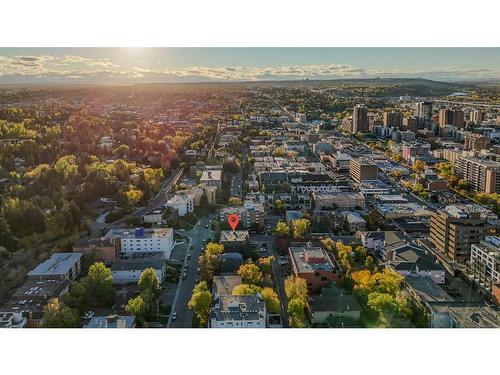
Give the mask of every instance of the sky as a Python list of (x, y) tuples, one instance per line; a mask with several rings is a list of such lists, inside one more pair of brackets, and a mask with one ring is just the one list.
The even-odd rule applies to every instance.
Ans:
[(500, 79), (500, 48), (0, 48), (0, 84), (45, 84), (49, 83), (80, 84), (127, 84), (150, 83), (205, 82), (320, 79), (329, 79), (393, 77), (423, 78), (449, 82), (495, 80)]

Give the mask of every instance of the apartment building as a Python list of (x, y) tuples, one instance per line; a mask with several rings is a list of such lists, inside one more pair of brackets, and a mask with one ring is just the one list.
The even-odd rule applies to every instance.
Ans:
[(494, 284), (500, 284), (500, 238), (495, 236), (487, 236), (478, 243), (476, 243), (471, 245), (471, 253), (468, 268), (469, 277), (480, 284), (486, 290), (491, 291)]
[(378, 165), (366, 159), (358, 158), (360, 159), (354, 159), (350, 160), (350, 164), (349, 173), (351, 178), (357, 182), (374, 180), (378, 180)]
[(267, 312), (263, 298), (259, 293), (255, 295), (244, 295), (234, 296), (222, 295), (217, 298), (211, 310), (210, 319), (210, 328), (266, 328)]
[(194, 198), (192, 194), (187, 194), (183, 193), (181, 194), (177, 194), (173, 197), (167, 201), (166, 206), (174, 208), (178, 213), (179, 217), (185, 216), (185, 215), (194, 211)]
[(439, 126), (451, 125), (455, 126), (459, 128), (463, 128), (465, 123), (464, 120), (464, 112), (461, 110), (456, 110), (444, 108), (439, 108)]
[(464, 264), (470, 259), (471, 245), (480, 242), (482, 238), (487, 232), (490, 229), (478, 212), (465, 212), (457, 206), (447, 206), (446, 208), (433, 213), (431, 218), (430, 235), (430, 240), (434, 245), (439, 253), (443, 254), (453, 261)]
[(308, 289), (311, 294), (316, 294), (320, 292), (322, 288), (326, 286), (330, 282), (338, 280), (339, 276), (338, 267), (324, 250), (320, 247), (313, 246), (310, 244), (293, 243), (289, 248), (289, 254), (291, 262), (291, 268), (295, 277), (300, 277), (306, 280)]
[(174, 245), (173, 232), (173, 228), (156, 228), (152, 229), (144, 228), (136, 228), (135, 230), (125, 229), (111, 229), (105, 236), (105, 238), (111, 240), (119, 248), (120, 252), (127, 254), (137, 253), (158, 252), (163, 253), (165, 258), (169, 258)]
[(491, 144), (490, 139), (487, 137), (481, 134), (473, 133), (467, 133), (464, 137), (464, 146), (465, 150), (468, 150), (479, 151), (483, 149), (489, 149)]
[(384, 112), (383, 119), (383, 123), (384, 127), (394, 127), (398, 128), (402, 127), (403, 123), (403, 116), (401, 112)]
[(354, 107), (353, 111), (352, 124), (352, 132), (354, 133), (361, 132), (365, 132), (369, 130), (368, 112), (367, 107), (363, 104), (359, 104)]
[(468, 181), (473, 191), (479, 192), (483, 192), (488, 194), (500, 192), (500, 163), (490, 160), (471, 157), (460, 157), (455, 164), (455, 172), (462, 178)]

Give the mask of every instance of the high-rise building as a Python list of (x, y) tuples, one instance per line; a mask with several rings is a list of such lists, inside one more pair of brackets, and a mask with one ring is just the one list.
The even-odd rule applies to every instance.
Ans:
[(473, 191), (482, 192), (489, 194), (500, 192), (500, 163), (490, 160), (471, 157), (460, 157), (456, 162), (455, 167), (455, 171), (461, 178), (466, 180), (470, 185)]
[(485, 114), (483, 111), (479, 110), (472, 110), (470, 114), (470, 121), (474, 122), (476, 124), (480, 123), (485, 120)]
[(361, 132), (365, 132), (369, 130), (368, 112), (366, 106), (363, 104), (359, 104), (354, 107), (353, 114), (353, 133)]
[(466, 150), (470, 150), (479, 151), (483, 149), (489, 149), (490, 147), (490, 139), (480, 134), (472, 133), (468, 133), (470, 134), (465, 134), (464, 139), (464, 147)]
[(402, 127), (403, 123), (403, 117), (402, 113), (398, 112), (384, 112), (383, 125), (387, 127), (395, 127), (399, 128)]
[(417, 132), (418, 128), (418, 118), (413, 116), (409, 117), (405, 117), (403, 120), (403, 127), (404, 127), (408, 130), (412, 131), (413, 132)]
[(372, 162), (365, 159), (351, 159), (350, 162), (349, 172), (351, 177), (357, 182), (374, 180), (378, 180), (378, 165)]
[(479, 212), (465, 212), (457, 206), (447, 206), (446, 208), (433, 213), (431, 218), (430, 237), (431, 242), (435, 245), (437, 251), (445, 255), (453, 261), (464, 264), (469, 260), (471, 251), (471, 244), (479, 243), (489, 229), (488, 225), (485, 223), (485, 219), (481, 217)]
[(433, 108), (433, 102), (431, 101), (426, 101), (422, 102), (418, 102), (416, 105), (416, 116), (418, 119), (419, 124), (424, 124), (431, 121), (432, 120)]
[(464, 112), (461, 110), (456, 110), (444, 108), (439, 108), (439, 125), (441, 126), (448, 125), (452, 125), (463, 129), (465, 123), (464, 120)]

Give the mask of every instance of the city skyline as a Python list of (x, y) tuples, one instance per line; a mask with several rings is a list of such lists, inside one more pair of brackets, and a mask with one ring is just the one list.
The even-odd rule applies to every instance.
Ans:
[(0, 53), (0, 84), (121, 84), (156, 83), (212, 82), (264, 81), (299, 80), (303, 79), (324, 80), (368, 78), (422, 78), (448, 82), (469, 81), (492, 81), (500, 79), (500, 49), (496, 48), (1, 48)]

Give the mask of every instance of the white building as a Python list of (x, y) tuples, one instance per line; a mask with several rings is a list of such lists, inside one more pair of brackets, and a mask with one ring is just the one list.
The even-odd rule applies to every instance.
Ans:
[(167, 201), (166, 205), (173, 208), (177, 210), (180, 217), (184, 216), (188, 213), (193, 212), (194, 208), (194, 198), (192, 194), (177, 194)]
[(218, 188), (222, 188), (222, 170), (204, 170), (202, 173), (200, 180), (200, 183), (205, 184), (208, 186), (214, 186)]
[(471, 245), (471, 253), (468, 268), (469, 277), (478, 282), (485, 289), (489, 291), (493, 284), (500, 284), (500, 238), (495, 236), (487, 236), (480, 243)]
[(138, 257), (140, 258), (119, 259), (114, 262), (111, 268), (112, 274), (112, 280), (113, 284), (136, 283), (138, 282), (143, 271), (147, 268), (153, 268), (160, 282), (164, 281), (166, 270), (166, 260), (160, 256), (153, 255), (144, 258)]
[(228, 296), (220, 296), (216, 301), (211, 311), (210, 322), (210, 328), (266, 328), (266, 324), (267, 314), (265, 304), (260, 294), (254, 295)]
[(151, 252), (159, 252), (163, 253), (165, 258), (169, 258), (174, 245), (173, 232), (173, 228), (158, 228), (152, 229), (138, 228), (133, 231), (126, 229), (112, 229), (106, 234), (105, 238), (110, 239), (115, 245), (119, 245), (120, 252), (127, 254)]
[(143, 218), (143, 222), (145, 223), (149, 223), (153, 224), (160, 223), (163, 221), (163, 215), (165, 214), (166, 210), (165, 208), (159, 207), (161, 208), (156, 208), (144, 213)]
[(0, 312), (0, 328), (25, 328), (27, 325), (27, 318), (22, 316), (24, 315), (19, 311), (15, 311), (13, 312)]

